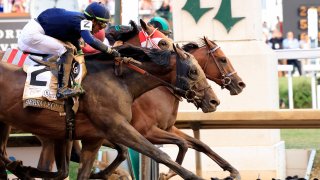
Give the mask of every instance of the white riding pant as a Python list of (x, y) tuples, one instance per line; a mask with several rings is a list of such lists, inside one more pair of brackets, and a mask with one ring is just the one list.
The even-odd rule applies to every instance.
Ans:
[(64, 46), (62, 42), (57, 39), (54, 38), (46, 35), (45, 34), (44, 30), (38, 22), (33, 19), (31, 19), (25, 26), (22, 30), (22, 31), (19, 38), (18, 39), (18, 48), (23, 51), (34, 53), (45, 54), (51, 54), (60, 56), (66, 52), (67, 50)]

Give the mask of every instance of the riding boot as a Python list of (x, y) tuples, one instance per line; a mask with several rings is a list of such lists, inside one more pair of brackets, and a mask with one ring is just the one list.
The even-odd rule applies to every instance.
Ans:
[(58, 78), (58, 84), (57, 99), (66, 99), (69, 97), (77, 96), (77, 95), (81, 94), (81, 92), (80, 90), (72, 89), (68, 87), (69, 83), (69, 80), (72, 66), (73, 56), (72, 51), (68, 49), (69, 50), (60, 57), (61, 66), (59, 70), (60, 71), (59, 74), (63, 74), (62, 78)]

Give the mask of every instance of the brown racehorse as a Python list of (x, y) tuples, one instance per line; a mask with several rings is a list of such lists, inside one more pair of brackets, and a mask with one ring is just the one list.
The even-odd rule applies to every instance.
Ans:
[[(179, 146), (179, 152), (176, 161), (181, 164), (188, 148), (192, 148), (196, 150), (204, 153), (216, 162), (222, 168), (229, 171), (232, 177), (239, 177), (239, 172), (227, 162), (214, 152), (205, 144), (200, 141), (189, 136), (177, 129), (174, 125), (176, 118), (179, 101), (179, 99), (175, 98), (167, 88), (163, 87), (158, 87), (144, 94), (135, 101), (132, 108), (133, 118), (131, 124), (143, 135), (151, 142), (155, 144), (175, 144)], [(183, 47), (195, 56), (208, 78), (214, 81), (222, 87), (224, 87), (228, 89), (232, 95), (239, 94), (245, 86), (241, 79), (236, 73), (230, 61), (219, 47), (215, 43), (204, 38), (202, 46), (192, 43), (187, 44)], [(123, 33), (123, 35), (116, 31), (111, 32), (112, 36), (125, 42), (139, 46), (140, 42), (138, 36), (138, 28), (133, 25), (133, 28)], [(125, 158), (124, 150), (117, 146), (117, 150), (119, 151), (119, 155), (114, 163), (104, 171), (92, 177), (100, 178), (105, 174), (105, 178), (107, 178), (115, 167)], [(144, 29), (150, 33), (154, 31), (153, 27), (146, 25), (142, 20), (141, 24), (143, 29)], [(80, 156), (83, 162), (88, 162), (89, 152), (87, 152)], [(80, 169), (79, 173), (80, 177), (84, 171), (86, 173), (91, 170), (91, 166), (86, 168), (82, 166), (82, 169)], [(163, 103), (159, 104), (154, 99), (163, 99)], [(171, 173), (163, 178), (173, 177), (171, 176), (175, 175)], [(83, 147), (88, 146), (86, 141)], [(95, 157), (94, 152), (90, 157)], [(154, 107), (152, 111), (149, 107)], [(48, 161), (42, 161), (43, 164)], [(167, 39), (163, 34), (163, 38)], [(93, 162), (92, 158), (89, 162)], [(165, 45), (165, 40), (162, 45)], [(46, 158), (47, 160), (49, 155), (48, 154)]]
[[(76, 139), (82, 139), (84, 143), (106, 139), (115, 144), (122, 144), (150, 157), (172, 169), (184, 179), (202, 179), (171, 160), (169, 156), (164, 153), (154, 146), (134, 129), (129, 123), (132, 117), (131, 107), (134, 99), (147, 91), (163, 84), (161, 81), (154, 80), (153, 76), (145, 76), (132, 71), (125, 69), (121, 77), (117, 77), (113, 75), (113, 63), (100, 60), (106, 58), (104, 55), (96, 60), (87, 61), (88, 75), (82, 83), (87, 92), (80, 102), (80, 107), (76, 117)], [(63, 145), (65, 134), (65, 125), (64, 118), (59, 116), (57, 113), (43, 109), (29, 108), (23, 108), (21, 99), (25, 80), (25, 74), (21, 69), (4, 63), (0, 63), (0, 87), (1, 91), (0, 98), (0, 121), (4, 123), (34, 134), (44, 137), (50, 138)], [(192, 55), (185, 52), (178, 48), (175, 48), (176, 53), (173, 54), (167, 51), (139, 49), (131, 47), (122, 47), (119, 51), (123, 54), (132, 56), (135, 58), (143, 61), (142, 68), (167, 82), (174, 83), (177, 78), (177, 82), (182, 82), (182, 86), (184, 90), (191, 89), (195, 91), (195, 95), (194, 102), (205, 111), (210, 112), (214, 111), (219, 102), (214, 93), (207, 83), (203, 72)], [(1, 146), (0, 154), (4, 155), (4, 149), (7, 137), (1, 137)], [(183, 64), (184, 68), (180, 67), (178, 71), (182, 70), (182, 74), (176, 78), (176, 68), (179, 64)], [(3, 165), (10, 162), (6, 159), (1, 157)], [(78, 179), (86, 179), (89, 177), (78, 177)], [(150, 61), (156, 59), (157, 63)], [(167, 55), (169, 60), (164, 59)], [(90, 126), (90, 121), (94, 126)]]
[[(174, 144), (178, 145), (179, 149), (178, 155), (175, 161), (181, 164), (188, 148), (191, 148), (204, 153), (217, 163), (222, 168), (229, 171), (231, 177), (241, 179), (238, 171), (222, 158), (210, 149), (207, 145), (196, 139), (187, 135), (175, 127), (174, 125), (176, 118), (179, 100), (173, 96), (171, 92), (166, 87), (158, 87), (144, 94), (133, 103), (133, 118), (131, 124), (143, 135), (151, 142), (155, 144)], [(208, 79), (212, 80), (218, 84), (223, 88), (227, 88), (230, 92), (231, 95), (235, 95), (240, 94), (245, 85), (234, 69), (230, 61), (225, 55), (219, 46), (213, 42), (203, 38), (203, 45), (200, 46), (195, 43), (186, 44), (183, 48), (187, 51), (194, 55), (203, 69)], [(125, 43), (130, 43), (138, 46), (140, 42), (137, 34), (128, 40), (121, 38), (119, 39), (125, 41)], [(149, 32), (153, 32), (154, 28), (147, 25), (142, 21), (141, 24), (144, 29), (149, 29)], [(101, 174), (109, 174), (111, 168), (110, 168), (92, 177), (101, 178)], [(158, 103), (152, 100), (155, 98), (163, 99), (166, 103), (162, 103), (160, 107)], [(164, 179), (174, 176), (174, 172), (171, 172), (167, 175), (163, 175)], [(113, 37), (119, 38), (122, 35), (114, 34)], [(155, 107), (154, 110), (145, 111), (150, 107)], [(118, 158), (124, 160), (124, 155)], [(173, 41), (169, 40), (167, 41), (163, 41), (163, 43)], [(169, 39), (164, 36), (163, 39)], [(114, 162), (119, 164), (121, 162)]]

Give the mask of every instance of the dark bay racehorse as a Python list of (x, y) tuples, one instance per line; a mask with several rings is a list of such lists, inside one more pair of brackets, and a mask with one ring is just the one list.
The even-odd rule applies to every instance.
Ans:
[[(238, 171), (222, 158), (210, 149), (207, 145), (196, 139), (187, 135), (175, 127), (174, 125), (176, 118), (179, 101), (166, 87), (158, 87), (144, 94), (136, 100), (133, 104), (132, 110), (133, 116), (131, 124), (143, 135), (151, 142), (155, 144), (175, 144), (179, 146), (179, 152), (176, 161), (181, 164), (188, 148), (192, 148), (196, 150), (204, 153), (216, 162), (222, 168), (229, 171), (232, 177), (239, 177)], [(240, 93), (245, 86), (245, 85), (232, 66), (231, 62), (225, 55), (219, 46), (213, 42), (204, 38), (202, 44), (190, 43), (185, 45), (184, 49), (194, 55), (208, 78), (214, 81), (222, 87), (228, 89), (232, 95), (236, 95)], [(138, 35), (139, 31), (135, 24), (132, 23), (132, 28), (124, 32), (116, 31), (109, 32), (111, 37), (138, 46), (140, 45), (140, 41), (137, 35)], [(125, 159), (125, 149), (121, 149), (120, 147), (114, 147), (118, 150), (119, 155), (114, 163), (104, 171), (92, 177), (99, 178), (103, 177), (103, 174), (106, 174), (105, 178), (107, 178), (115, 167), (123, 160)], [(83, 162), (88, 162), (90, 157), (95, 157), (95, 153), (85, 152), (85, 150), (95, 152), (89, 148), (86, 148), (81, 156)], [(142, 20), (141, 24), (143, 29), (151, 34), (154, 30), (153, 27), (146, 25)], [(83, 167), (79, 172), (81, 177), (82, 173), (88, 173), (91, 169), (91, 167)], [(171, 40), (167, 40), (162, 43), (163, 46), (169, 47), (166, 42), (170, 43)], [(163, 178), (170, 178), (175, 174), (171, 173)], [(82, 147), (93, 146), (85, 142)], [(154, 99), (161, 99), (162, 103), (159, 104), (158, 101), (154, 101)], [(169, 39), (164, 36), (163, 36), (164, 39)], [(93, 159), (89, 160), (93, 163)]]
[[(175, 162), (181, 164), (188, 148), (191, 148), (204, 153), (212, 159), (223, 169), (229, 171), (231, 176), (235, 178), (240, 178), (239, 172), (221, 157), (210, 149), (207, 145), (196, 139), (185, 134), (174, 126), (176, 119), (179, 100), (165, 87), (158, 87), (144, 94), (133, 103), (133, 116), (131, 124), (143, 135), (151, 142), (155, 144), (176, 144), (179, 148), (179, 152)], [(235, 95), (240, 94), (245, 85), (234, 69), (229, 58), (227, 58), (219, 46), (212, 41), (210, 41), (204, 38), (202, 44), (190, 43), (186, 44), (183, 48), (195, 56), (205, 73), (207, 78), (214, 81), (223, 88), (227, 88), (230, 92), (231, 95)], [(134, 37), (133, 33), (129, 40), (127, 40), (128, 34), (124, 36), (113, 31), (113, 37), (119, 38), (115, 40), (121, 40), (138, 46), (140, 42), (138, 37), (136, 28), (134, 24), (131, 24), (133, 28), (132, 32), (136, 32)], [(147, 29), (151, 32), (153, 32), (154, 28), (145, 24), (142, 20), (141, 22), (143, 29)], [(158, 99), (158, 98), (163, 100), (168, 103), (162, 103), (160, 107), (154, 99)], [(175, 174), (172, 172), (162, 178), (166, 179), (171, 177)], [(167, 42), (171, 43), (172, 39), (171, 40), (163, 41), (163, 45)], [(149, 107), (155, 107), (154, 110), (150, 110)], [(163, 39), (168, 39), (164, 34)], [(100, 175), (107, 172), (100, 172)], [(96, 178), (100, 176), (92, 176)]]
[[(164, 153), (154, 146), (134, 129), (129, 123), (132, 118), (132, 114), (131, 107), (134, 99), (149, 90), (161, 85), (163, 83), (152, 78), (152, 76), (145, 76), (124, 68), (122, 77), (117, 77), (113, 75), (113, 63), (100, 60), (107, 58), (102, 55), (98, 60), (87, 61), (88, 75), (84, 81), (83, 85), (87, 92), (80, 102), (80, 107), (76, 117), (76, 138), (83, 140), (84, 144), (106, 139), (119, 146), (125, 145), (154, 159), (158, 162), (166, 165), (180, 175), (183, 179), (201, 179), (174, 162)], [(28, 132), (44, 137), (50, 138), (58, 142), (62, 145), (65, 137), (65, 125), (64, 118), (49, 110), (32, 108), (23, 108), (21, 99), (26, 75), (21, 69), (4, 63), (0, 63), (0, 117), (1, 143), (0, 155), (5, 155), (5, 144), (9, 133), (6, 129), (10, 125)], [(142, 68), (162, 79), (167, 82), (173, 83), (177, 81), (182, 82), (182, 86), (184, 90), (190, 89), (194, 90), (196, 95), (193, 100), (201, 108), (209, 112), (214, 111), (219, 102), (206, 81), (204, 73), (192, 56), (177, 48), (175, 53), (171, 53), (166, 51), (139, 49), (131, 47), (123, 47), (120, 51), (143, 61)], [(178, 71), (182, 70), (181, 78), (175, 76), (177, 64), (182, 64), (184, 67)], [(0, 170), (4, 169), (4, 164), (11, 163), (7, 159), (1, 156)], [(86, 179), (89, 177), (78, 177), (78, 179)], [(90, 126), (90, 121), (93, 126)]]

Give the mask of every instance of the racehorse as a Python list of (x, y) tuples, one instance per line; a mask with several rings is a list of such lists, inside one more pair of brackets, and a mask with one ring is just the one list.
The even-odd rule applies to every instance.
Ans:
[[(240, 179), (239, 172), (226, 161), (213, 151), (204, 143), (184, 133), (174, 126), (176, 119), (179, 101), (166, 87), (158, 87), (144, 94), (133, 103), (133, 118), (131, 124), (143, 135), (151, 142), (155, 144), (175, 144), (179, 146), (179, 151), (176, 160), (177, 163), (181, 164), (188, 148), (191, 148), (204, 153), (217, 163), (223, 170), (229, 170), (231, 178), (232, 177)], [(227, 88), (232, 96), (240, 93), (245, 86), (245, 84), (242, 80), (236, 73), (229, 59), (225, 55), (219, 46), (215, 43), (204, 38), (202, 44), (190, 43), (186, 44), (183, 48), (195, 56), (205, 73), (207, 78), (214, 81), (223, 88)], [(120, 40), (132, 44), (139, 46), (140, 42), (137, 29), (139, 29), (131, 22), (132, 30), (121, 33), (118, 31), (109, 31), (109, 42)], [(140, 22), (143, 29), (148, 29), (148, 32), (154, 32), (154, 28), (141, 21)], [(101, 178), (102, 174), (108, 174), (111, 168), (91, 177)], [(167, 103), (162, 103), (160, 107), (153, 99), (162, 99)], [(172, 171), (167, 175), (163, 174), (162, 178), (166, 179), (175, 175)], [(166, 42), (173, 42), (162, 34), (162, 38), (167, 40), (162, 43), (164, 47)], [(117, 160), (121, 158), (124, 160), (124, 155), (119, 155), (120, 157), (115, 159)], [(151, 107), (155, 107), (154, 110), (145, 111)], [(111, 38), (117, 38), (114, 40), (110, 39)], [(121, 162), (114, 162), (119, 164)]]
[[(82, 83), (87, 92), (80, 102), (80, 106), (76, 118), (76, 139), (82, 139), (84, 143), (102, 139), (106, 139), (115, 144), (120, 146), (124, 145), (133, 149), (154, 159), (158, 162), (166, 165), (180, 175), (183, 179), (202, 179), (171, 160), (169, 156), (164, 153), (154, 146), (134, 129), (129, 123), (132, 118), (131, 107), (134, 100), (142, 94), (149, 90), (161, 85), (165, 82), (176, 83), (183, 89), (178, 91), (184, 96), (190, 91), (194, 92), (192, 97), (187, 97), (205, 111), (211, 112), (215, 110), (219, 101), (206, 81), (205, 76), (203, 72), (192, 55), (188, 54), (178, 47), (176, 48), (174, 53), (168, 51), (156, 50), (139, 49), (132, 47), (123, 47), (118, 50), (127, 56), (133, 57), (143, 62), (141, 67), (147, 71), (140, 70), (144, 75), (125, 69), (121, 77), (117, 77), (113, 75), (113, 63), (104, 61), (102, 59), (108, 59), (105, 54), (100, 54), (97, 58), (87, 62), (88, 74), (86, 78)], [(26, 78), (25, 74), (20, 68), (4, 63), (0, 63), (0, 72), (1, 76), (0, 81), (0, 123), (7, 124), (42, 137), (50, 138), (63, 145), (66, 132), (64, 119), (54, 112), (45, 109), (27, 108), (23, 108), (21, 99), (24, 82)], [(5, 149), (5, 145), (8, 135), (0, 131), (4, 137), (1, 137), (1, 146), (0, 154), (4, 155)], [(1, 156), (1, 165), (11, 163), (7, 159)], [(155, 76), (162, 79), (158, 81), (153, 78)], [(7, 125), (0, 129), (4, 130), (9, 127)], [(78, 179), (86, 179), (89, 177), (78, 177)], [(176, 78), (176, 72), (181, 72)], [(15, 82), (10, 84), (6, 82)], [(4, 169), (3, 165), (0, 169)]]
[[(144, 94), (135, 101), (132, 108), (133, 112), (131, 125), (134, 127), (151, 142), (155, 144), (175, 144), (179, 146), (179, 152), (175, 162), (181, 164), (188, 148), (192, 148), (196, 150), (204, 153), (212, 159), (222, 168), (229, 171), (231, 177), (240, 178), (238, 171), (222, 158), (210, 149), (207, 145), (196, 139), (187, 135), (175, 127), (174, 125), (176, 118), (179, 101), (166, 87), (158, 87)], [(204, 38), (201, 46), (194, 43), (185, 44), (184, 49), (192, 53), (196, 58), (208, 78), (214, 81), (222, 87), (228, 89), (232, 95), (236, 95), (240, 93), (245, 86), (245, 85), (234, 69), (230, 61), (225, 55), (219, 46), (213, 42)], [(135, 24), (131, 23), (132, 27), (122, 32), (118, 29), (117, 31), (113, 30), (108, 33), (110, 38), (116, 38), (115, 40), (109, 39), (109, 41), (121, 40), (133, 45), (140, 46), (140, 41), (138, 35), (139, 31)], [(116, 146), (115, 148), (118, 150), (118, 156), (114, 162), (105, 170), (96, 175), (93, 175), (92, 178), (99, 178), (103, 177), (107, 178), (115, 167), (125, 159), (125, 154), (126, 150)], [(89, 160), (87, 158), (92, 158), (96, 155), (92, 152), (90, 157), (89, 152), (87, 152), (80, 156), (83, 162), (93, 162), (93, 159)], [(154, 32), (154, 28), (145, 24), (142, 20), (141, 25), (144, 30), (150, 34)], [(91, 170), (91, 167), (83, 167), (79, 171), (79, 176)], [(164, 175), (164, 178), (169, 178), (174, 175), (171, 171), (168, 175)], [(160, 104), (153, 99), (161, 99), (164, 101)], [(81, 150), (84, 151), (95, 151), (88, 148)], [(170, 40), (166, 41), (163, 41), (162, 45), (166, 46), (165, 42), (170, 42)], [(89, 146), (86, 141), (83, 147)], [(164, 34), (162, 38), (167, 39)]]

